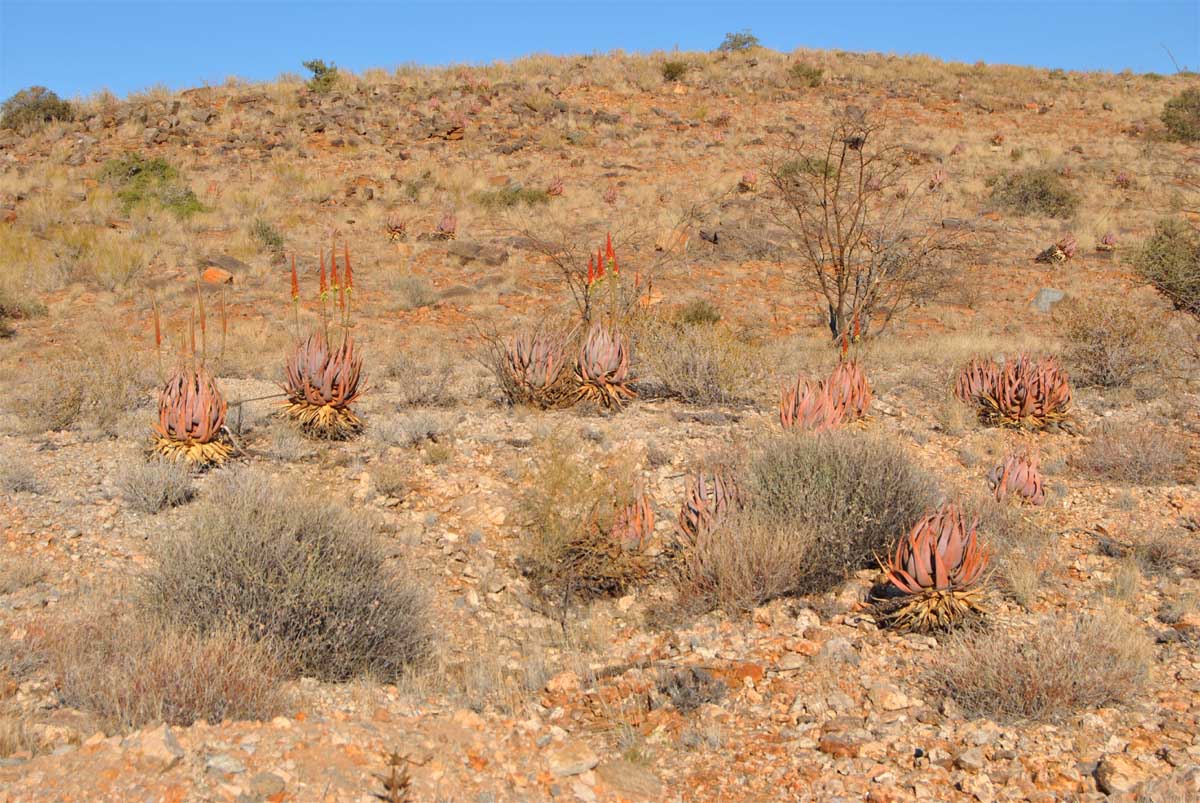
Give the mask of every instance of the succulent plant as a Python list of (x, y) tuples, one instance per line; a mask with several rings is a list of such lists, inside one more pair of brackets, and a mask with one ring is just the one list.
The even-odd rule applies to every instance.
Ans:
[(621, 334), (598, 322), (592, 326), (581, 347), (575, 368), (575, 377), (577, 385), (576, 400), (589, 400), (606, 407), (620, 408), (637, 394), (628, 384), (632, 379), (629, 368), (629, 355)]
[(616, 510), (611, 529), (611, 534), (626, 551), (640, 552), (653, 533), (655, 517), (650, 497), (639, 488), (633, 501)]
[(941, 168), (937, 168), (931, 175), (928, 181), (927, 188), (930, 192), (936, 192), (940, 190), (944, 184), (947, 178), (945, 170)]
[(873, 394), (864, 372), (856, 361), (843, 361), (836, 366), (824, 384), (825, 390), (833, 406), (842, 412), (845, 418), (851, 420), (865, 417), (868, 413)]
[(502, 358), (503, 373), (501, 379), (506, 394), (512, 401), (534, 405), (544, 409), (560, 405), (570, 400), (570, 378), (565, 343), (560, 339), (546, 333), (525, 331), (515, 335), (506, 342)]
[(1119, 171), (1114, 180), (1114, 183), (1117, 188), (1124, 189), (1130, 189), (1134, 184), (1134, 180), (1128, 172), (1124, 171)]
[(682, 546), (687, 547), (693, 546), (730, 514), (743, 506), (744, 500), (733, 474), (728, 469), (720, 468), (710, 472), (698, 471), (688, 477), (685, 498), (680, 510), (677, 522), (677, 533)]
[(1101, 238), (1098, 242), (1096, 247), (1098, 251), (1106, 252), (1115, 251), (1117, 244), (1117, 238), (1114, 232), (1108, 231)]
[(1066, 420), (1072, 397), (1068, 375), (1057, 359), (1051, 357), (1035, 359), (1023, 354), (1014, 359), (1005, 361), (1001, 369), (993, 392), (982, 395), (979, 400), (981, 406), (980, 417), (986, 424), (1039, 429)]
[(979, 586), (990, 557), (980, 545), (977, 535), (978, 519), (968, 519), (954, 504), (947, 504), (925, 516), (898, 544), (891, 560), (884, 568), (884, 575), (900, 599), (886, 606), (884, 622), (901, 629), (923, 632), (950, 627), (966, 616), (982, 611), (982, 590)]
[(1042, 505), (1045, 499), (1043, 477), (1036, 457), (1022, 454), (1010, 454), (998, 465), (991, 470), (987, 476), (987, 481), (997, 500), (1002, 501), (1011, 493), (1034, 505)]
[(1077, 240), (1073, 234), (1068, 234), (1056, 242), (1056, 245), (1062, 252), (1068, 260), (1073, 258), (1076, 253), (1078, 244)]
[(547, 196), (558, 197), (563, 195), (565, 187), (564, 182), (562, 178), (554, 178), (548, 185), (546, 191)]
[(752, 171), (744, 172), (739, 182), (737, 188), (740, 192), (752, 192), (757, 188), (758, 182), (758, 177), (756, 173)]
[(229, 455), (231, 450), (220, 438), (225, 422), (227, 404), (214, 379), (202, 368), (189, 369), (177, 367), (159, 392), (158, 403), (159, 422), (154, 426), (156, 435), (153, 446), (154, 451), (169, 459), (182, 460), (201, 466), (221, 464)]
[(996, 361), (979, 358), (972, 358), (967, 365), (960, 373), (957, 379), (954, 390), (955, 396), (964, 403), (975, 403), (984, 393), (993, 393), (998, 383), (1000, 368)]
[(440, 220), (435, 229), (434, 238), (448, 240), (455, 239), (457, 231), (457, 218), (453, 211), (447, 211)]
[(286, 366), (285, 401), (284, 414), (298, 422), (305, 433), (315, 437), (330, 439), (344, 439), (362, 432), (363, 424), (349, 407), (362, 393), (362, 357), (355, 352), (353, 339), (346, 333), (339, 348), (332, 351), (324, 334), (318, 329), (297, 345)]
[(795, 384), (784, 389), (779, 405), (780, 421), (785, 430), (795, 429), (814, 432), (822, 432), (839, 427), (845, 419), (844, 408), (837, 406), (822, 382), (816, 382), (800, 377)]
[(386, 226), (390, 241), (403, 241), (407, 235), (407, 222), (401, 214), (397, 212), (393, 212), (388, 215), (386, 222)]

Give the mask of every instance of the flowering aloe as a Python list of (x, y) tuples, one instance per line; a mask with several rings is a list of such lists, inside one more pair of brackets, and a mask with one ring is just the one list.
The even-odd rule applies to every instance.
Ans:
[(296, 346), (286, 366), (286, 381), (283, 387), (287, 397), (283, 413), (298, 422), (304, 432), (313, 436), (330, 439), (343, 439), (362, 432), (363, 424), (349, 407), (362, 393), (362, 357), (356, 353), (352, 338), (346, 333), (339, 349), (331, 349), (323, 332), (317, 331)]
[(605, 407), (619, 408), (637, 395), (630, 385), (632, 378), (629, 368), (629, 355), (623, 336), (618, 332), (600, 323), (595, 323), (588, 333), (580, 349), (575, 368), (575, 375), (577, 387), (576, 399), (593, 401)]
[(154, 450), (165, 457), (172, 459), (182, 459), (197, 465), (218, 465), (226, 460), (230, 454), (230, 447), (220, 440), (227, 410), (227, 404), (214, 379), (201, 367), (191, 369), (177, 368), (160, 390), (158, 400), (159, 421), (155, 426)]

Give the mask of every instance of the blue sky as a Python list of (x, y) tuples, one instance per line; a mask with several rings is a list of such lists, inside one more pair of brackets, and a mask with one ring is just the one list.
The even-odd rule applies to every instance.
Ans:
[(231, 75), (253, 80), (271, 79), (283, 72), (300, 72), (303, 59), (321, 58), (354, 70), (403, 64), (480, 63), (538, 53), (713, 49), (727, 31), (749, 28), (769, 47), (782, 50), (804, 47), (928, 54), (954, 61), (1025, 64), (1066, 68), (1174, 72), (1168, 48), (1180, 65), (1200, 71), (1200, 2), (1196, 0), (1094, 0), (1090, 2), (962, 0), (929, 2), (704, 0), (606, 3), (593, 0), (530, 0), (304, 3), (252, 0), (238, 3), (183, 0), (152, 2), (77, 2), (0, 0), (0, 99), (30, 84), (44, 84), (67, 98), (106, 88), (121, 95), (157, 84), (175, 88), (220, 82)]

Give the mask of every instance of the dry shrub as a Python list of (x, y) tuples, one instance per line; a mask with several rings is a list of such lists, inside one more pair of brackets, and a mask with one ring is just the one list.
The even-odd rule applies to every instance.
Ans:
[(1080, 710), (1126, 702), (1141, 692), (1146, 683), (1154, 647), (1136, 622), (1123, 612), (1110, 608), (1095, 614), (1047, 615), (1028, 626), (1000, 631), (973, 630), (950, 636), (928, 679), (931, 687), (955, 700), (969, 717), (983, 716), (1006, 722), (1025, 720), (1058, 720)]
[(1160, 292), (1177, 308), (1200, 318), (1200, 235), (1195, 228), (1180, 220), (1164, 219), (1156, 225), (1155, 233), (1143, 243), (1133, 256), (1133, 264), (1139, 275)]
[(42, 581), (47, 575), (47, 567), (38, 560), (22, 556), (8, 556), (0, 566), (0, 596), (13, 593)]
[(991, 493), (976, 495), (968, 501), (967, 506), (971, 513), (979, 518), (981, 537), (991, 550), (992, 556), (990, 568), (1001, 589), (1022, 606), (1029, 609), (1044, 586), (1044, 576), (1053, 564), (1052, 546), (1054, 537), (1026, 510), (996, 499)]
[(286, 488), (259, 474), (242, 472), (221, 479), (194, 518), (190, 533), (169, 536), (159, 543), (156, 566), (145, 578), (145, 600), (150, 609), (160, 611), (167, 620), (191, 632), (210, 633), (233, 628), (265, 640), (287, 656), (292, 672), (337, 681), (367, 674), (390, 680), (426, 653), (431, 635), (426, 597), (406, 571), (387, 566), (385, 551), (354, 514), (308, 491)]
[(27, 493), (40, 494), (45, 490), (43, 486), (28, 463), (18, 455), (5, 455), (0, 463), (0, 491), (11, 493)]
[(643, 568), (638, 556), (624, 550), (608, 534), (612, 520), (614, 501), (632, 499), (632, 465), (619, 463), (609, 466), (598, 466), (587, 462), (586, 453), (579, 441), (556, 431), (538, 442), (519, 506), (525, 529), (519, 564), (544, 599), (567, 603), (576, 597), (584, 599), (621, 593), (642, 576)]
[(1132, 556), (1137, 563), (1146, 573), (1163, 574), (1171, 572), (1178, 566), (1194, 574), (1200, 575), (1200, 556), (1197, 556), (1189, 538), (1179, 532), (1159, 531), (1147, 535), (1132, 547)]
[(0, 717), (0, 758), (7, 758), (19, 753), (37, 754), (41, 746), (36, 736), (28, 726), (25, 719), (11, 716)]
[(399, 397), (398, 403), (403, 406), (450, 406), (457, 401), (454, 385), (454, 362), (445, 351), (435, 348), (413, 353), (407, 350), (397, 352), (385, 367), (386, 376), (400, 380), (396, 388)]
[(38, 642), (66, 705), (96, 714), (107, 730), (129, 730), (160, 721), (185, 727), (200, 719), (215, 723), (226, 719), (265, 720), (283, 711), (287, 700), (280, 683), (284, 667), (269, 646), (223, 628), (201, 634), (178, 630), (154, 619), (110, 610), (65, 622), (50, 631)]
[(820, 593), (834, 588), (857, 570), (875, 565), (900, 535), (908, 531), (936, 500), (933, 482), (896, 443), (880, 436), (856, 431), (840, 431), (816, 435), (781, 435), (762, 446), (747, 463), (743, 488), (749, 502), (744, 512), (702, 538), (686, 559), (681, 579), (681, 599), (686, 605), (707, 604), (744, 611), (782, 595)]
[(123, 415), (146, 399), (154, 381), (141, 361), (130, 358), (129, 352), (104, 339), (99, 339), (86, 348), (73, 348), (59, 354), (36, 361), (17, 384), (10, 405), (33, 431), (60, 430), (83, 424), (93, 427), (106, 435), (116, 435)]
[(1066, 357), (1070, 367), (1072, 380), (1078, 384), (1111, 387), (1128, 386), (1139, 376), (1160, 367), (1166, 351), (1166, 341), (1161, 327), (1147, 324), (1145, 316), (1125, 303), (1097, 299), (1091, 300), (1073, 299), (1056, 307), (1055, 316), (1067, 346)]
[(992, 187), (991, 198), (1009, 211), (1019, 215), (1041, 215), (1053, 218), (1068, 218), (1074, 215), (1079, 205), (1079, 196), (1067, 186), (1063, 178), (1052, 168), (1029, 168), (992, 178), (990, 182)]
[(1093, 433), (1090, 441), (1070, 459), (1073, 467), (1095, 478), (1138, 485), (1176, 482), (1184, 479), (1183, 475), (1189, 466), (1189, 452), (1187, 442), (1179, 436), (1145, 424), (1135, 423), (1114, 424), (1105, 422)]
[[(694, 323), (686, 323), (683, 318), (674, 322), (654, 321), (644, 326), (635, 339), (635, 354), (639, 376), (650, 377), (657, 381), (657, 389), (662, 395), (697, 404), (730, 403), (744, 398), (765, 373), (759, 346), (717, 322), (700, 318)], [(705, 310), (689, 307), (684, 313), (702, 315)]]
[(189, 467), (185, 462), (158, 459), (148, 462), (135, 463), (125, 468), (119, 480), (119, 486), (126, 502), (135, 509), (147, 513), (157, 513), (164, 509), (184, 504), (193, 498), (195, 491)]

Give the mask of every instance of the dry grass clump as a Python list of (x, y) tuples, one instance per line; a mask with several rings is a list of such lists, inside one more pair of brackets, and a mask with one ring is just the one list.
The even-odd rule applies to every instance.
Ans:
[(424, 655), (432, 637), (425, 594), (405, 571), (386, 566), (386, 554), (354, 514), (309, 492), (286, 488), (262, 475), (242, 472), (223, 478), (197, 513), (189, 533), (167, 537), (158, 545), (156, 565), (144, 580), (145, 604), (185, 631), (206, 634), (232, 628), (264, 640), (287, 657), (291, 672), (330, 680), (342, 680), (366, 674), (390, 680)]
[(432, 305), (439, 299), (439, 293), (427, 278), (413, 274), (399, 274), (391, 282), (393, 292), (402, 310), (411, 310)]
[(450, 406), (457, 401), (454, 385), (454, 362), (448, 353), (435, 347), (421, 349), (414, 348), (398, 352), (385, 367), (385, 375), (389, 378), (400, 380), (395, 387), (400, 406)]
[(45, 565), (34, 559), (9, 555), (0, 566), (0, 595), (10, 594), (33, 585), (45, 579), (47, 572)]
[(181, 505), (191, 500), (195, 492), (190, 469), (186, 463), (172, 460), (155, 459), (151, 461), (131, 464), (125, 468), (119, 480), (119, 486), (126, 502), (135, 509), (145, 513), (157, 513), (165, 509)]
[(1166, 352), (1166, 341), (1161, 327), (1149, 324), (1144, 316), (1127, 304), (1099, 299), (1090, 300), (1073, 299), (1057, 306), (1054, 312), (1066, 343), (1066, 358), (1070, 366), (1072, 379), (1078, 384), (1111, 387), (1128, 386), (1139, 376), (1159, 368)]
[(1179, 220), (1167, 219), (1158, 222), (1154, 234), (1143, 243), (1133, 257), (1133, 264), (1139, 275), (1171, 301), (1175, 308), (1200, 317), (1200, 236), (1194, 228)]
[(1136, 423), (1104, 423), (1093, 433), (1089, 442), (1070, 459), (1072, 466), (1094, 478), (1138, 485), (1181, 481), (1189, 463), (1189, 451), (1187, 442), (1179, 437), (1146, 424)]
[(32, 431), (60, 430), (82, 425), (93, 427), (105, 435), (118, 435), (122, 415), (142, 403), (151, 383), (144, 366), (116, 348), (92, 348), (88, 350), (71, 348), (50, 358), (37, 361), (17, 383), (9, 405)]
[(44, 487), (26, 461), (15, 455), (5, 455), (0, 462), (0, 491), (11, 493), (28, 493), (39, 494), (44, 491)]
[(1048, 615), (1018, 629), (968, 631), (948, 637), (943, 652), (929, 674), (930, 687), (950, 697), (961, 706), (968, 717), (983, 716), (1006, 722), (1026, 720), (1059, 720), (1081, 710), (1130, 701), (1145, 688), (1154, 647), (1139, 625), (1124, 613), (1110, 608), (1095, 614)]
[(1031, 608), (1039, 592), (1044, 589), (1044, 574), (1053, 565), (1052, 534), (1037, 523), (1036, 519), (1019, 506), (1007, 504), (989, 493), (976, 495), (967, 502), (966, 508), (980, 520), (980, 534), (992, 550), (994, 577), (1003, 591), (1026, 609)]
[(129, 730), (160, 721), (185, 727), (200, 719), (214, 723), (227, 719), (264, 720), (283, 712), (288, 698), (280, 687), (284, 665), (268, 645), (227, 629), (216, 629), (203, 634), (175, 629), (153, 618), (124, 612), (106, 611), (61, 623), (40, 639), (39, 645), (66, 705), (97, 714), (106, 730)]
[(837, 431), (816, 435), (784, 435), (767, 442), (747, 461), (742, 485), (747, 508), (698, 539), (685, 557), (679, 589), (686, 605), (704, 603), (732, 610), (747, 610), (778, 596), (828, 592), (857, 570), (874, 565), (900, 535), (909, 531), (936, 499), (933, 482), (895, 442), (879, 436), (855, 431)]
[(636, 335), (634, 353), (640, 375), (657, 381), (657, 391), (663, 395), (696, 404), (730, 403), (743, 398), (746, 392), (760, 381), (765, 372), (760, 347), (712, 318), (716, 310), (700, 305), (688, 305), (677, 320), (648, 322)]
[(551, 433), (536, 445), (535, 454), (518, 505), (525, 527), (519, 563), (522, 570), (545, 599), (566, 604), (577, 597), (582, 599), (619, 594), (641, 578), (644, 568), (636, 552), (624, 549), (611, 534), (616, 503), (633, 498), (632, 465), (618, 463), (607, 467), (590, 464), (581, 443), (560, 433)]
[(1051, 168), (1029, 168), (991, 178), (991, 198), (1009, 211), (1019, 215), (1040, 215), (1053, 218), (1068, 218), (1075, 214), (1079, 205), (1079, 196), (1067, 186), (1063, 178)]

